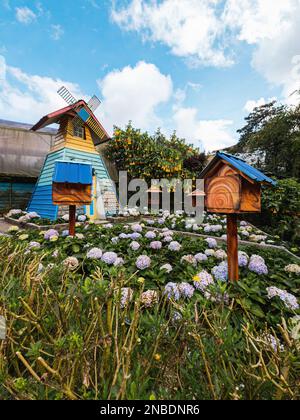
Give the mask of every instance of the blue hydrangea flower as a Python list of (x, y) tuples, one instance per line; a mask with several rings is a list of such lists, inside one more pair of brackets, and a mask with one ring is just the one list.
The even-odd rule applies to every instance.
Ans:
[(204, 262), (208, 260), (208, 258), (206, 254), (202, 253), (199, 253), (194, 256), (194, 257), (197, 262)]
[(181, 296), (185, 298), (191, 298), (193, 295), (195, 290), (193, 286), (186, 282), (181, 282), (178, 287), (180, 292)]
[(133, 296), (133, 290), (130, 288), (122, 288), (121, 291), (121, 299), (120, 304), (121, 308), (123, 308), (127, 306), (132, 300)]
[(150, 239), (155, 239), (156, 237), (156, 233), (153, 231), (149, 231), (145, 234), (145, 238)]
[(266, 264), (265, 263), (264, 259), (260, 256), (254, 254), (250, 257), (250, 261), (248, 266), (249, 270), (257, 274), (262, 275), (267, 275), (268, 273), (268, 268)]
[(44, 238), (47, 240), (51, 240), (52, 237), (59, 237), (59, 233), (55, 230), (53, 229), (51, 229), (45, 232), (44, 233)]
[(193, 278), (195, 288), (203, 292), (211, 285), (214, 284), (214, 280), (211, 274), (210, 274), (205, 270), (204, 270), (199, 273)]
[(132, 240), (136, 240), (140, 238), (141, 238), (142, 235), (140, 233), (136, 232), (133, 233), (128, 235), (128, 237), (132, 239)]
[(142, 232), (143, 229), (141, 225), (139, 224), (135, 224), (131, 226), (132, 231), (134, 232), (138, 232), (138, 233)]
[(238, 263), (240, 267), (246, 267), (248, 264), (249, 260), (249, 256), (247, 255), (248, 254), (242, 251), (239, 251), (238, 254)]
[(130, 236), (129, 235), (125, 233), (121, 233), (120, 235), (119, 233), (119, 238), (122, 239), (126, 239)]
[(178, 300), (180, 299), (180, 292), (177, 284), (172, 282), (170, 282), (166, 284), (163, 294), (166, 295), (167, 295), (168, 299), (172, 299), (172, 298), (177, 301)]
[(293, 310), (297, 310), (299, 309), (299, 305), (296, 297), (285, 290), (280, 289), (274, 286), (271, 286), (266, 289), (268, 294), (268, 298), (271, 299), (277, 296), (278, 296), (288, 309)]
[(215, 279), (224, 282), (228, 280), (228, 266), (227, 262), (223, 262), (218, 265), (213, 267), (212, 269), (212, 273)]
[(207, 238), (206, 241), (210, 249), (211, 248), (216, 248), (217, 246), (217, 241), (213, 238)]
[(102, 250), (98, 248), (94, 247), (96, 248), (93, 248), (87, 252), (87, 258), (90, 259), (101, 259), (101, 258), (103, 254)]
[(109, 265), (113, 265), (117, 259), (118, 257), (118, 255), (114, 252), (106, 252), (102, 255), (101, 260), (104, 262)]

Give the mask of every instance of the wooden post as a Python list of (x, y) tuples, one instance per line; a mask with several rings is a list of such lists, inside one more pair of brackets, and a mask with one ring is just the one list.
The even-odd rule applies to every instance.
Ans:
[(71, 236), (75, 236), (75, 232), (76, 214), (76, 206), (74, 205), (70, 205), (69, 208), (69, 235)]
[(228, 277), (231, 282), (238, 281), (239, 277), (238, 254), (238, 242), (237, 219), (237, 214), (227, 214), (227, 243), (228, 265)]

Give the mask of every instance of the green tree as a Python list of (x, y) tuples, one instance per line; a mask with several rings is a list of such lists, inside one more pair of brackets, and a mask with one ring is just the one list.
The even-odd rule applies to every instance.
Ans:
[(196, 148), (191, 145), (186, 143), (184, 139), (180, 139), (174, 132), (169, 139), (158, 129), (152, 137), (146, 132), (134, 128), (130, 122), (124, 130), (115, 127), (113, 139), (109, 144), (106, 151), (106, 157), (116, 164), (118, 170), (126, 170), (131, 178), (143, 178), (147, 180), (165, 178), (169, 179), (174, 178), (195, 178), (201, 171), (205, 165), (206, 157)]
[(278, 104), (274, 101), (270, 103), (254, 109), (245, 119), (246, 125), (238, 131), (240, 138), (238, 145), (231, 149), (234, 152), (253, 152), (257, 149), (265, 153), (265, 159), (263, 169), (271, 174), (281, 178), (288, 177), (300, 178), (300, 106), (296, 107), (290, 107)]

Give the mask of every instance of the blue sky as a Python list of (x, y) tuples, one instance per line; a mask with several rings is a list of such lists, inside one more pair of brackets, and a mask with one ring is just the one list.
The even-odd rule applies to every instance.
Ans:
[(243, 125), (243, 119), (254, 106), (275, 98), (284, 103), (295, 101), (295, 97), (288, 96), (300, 85), (300, 49), (299, 45), (300, 25), (300, 0), (294, 0), (146, 0), (31, 0), (0, 0), (0, 118), (33, 123), (43, 115), (64, 105), (55, 90), (63, 83), (76, 95), (87, 98), (95, 92), (103, 102), (98, 114), (110, 133), (114, 124), (124, 126), (130, 118), (137, 127), (153, 132), (158, 126), (167, 133), (177, 130), (178, 134), (197, 145), (211, 151), (237, 142), (236, 130)]

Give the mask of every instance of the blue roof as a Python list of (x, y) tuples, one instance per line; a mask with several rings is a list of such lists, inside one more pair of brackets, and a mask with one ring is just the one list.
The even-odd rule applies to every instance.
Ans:
[(235, 168), (243, 173), (248, 177), (258, 182), (265, 182), (270, 184), (274, 186), (278, 183), (260, 171), (256, 169), (248, 164), (243, 160), (237, 157), (227, 153), (221, 152), (217, 152), (217, 157), (224, 160), (234, 167)]
[(56, 161), (55, 166), (53, 178), (53, 182), (60, 183), (72, 183), (77, 184), (92, 185), (92, 165), (85, 163), (65, 161)]

